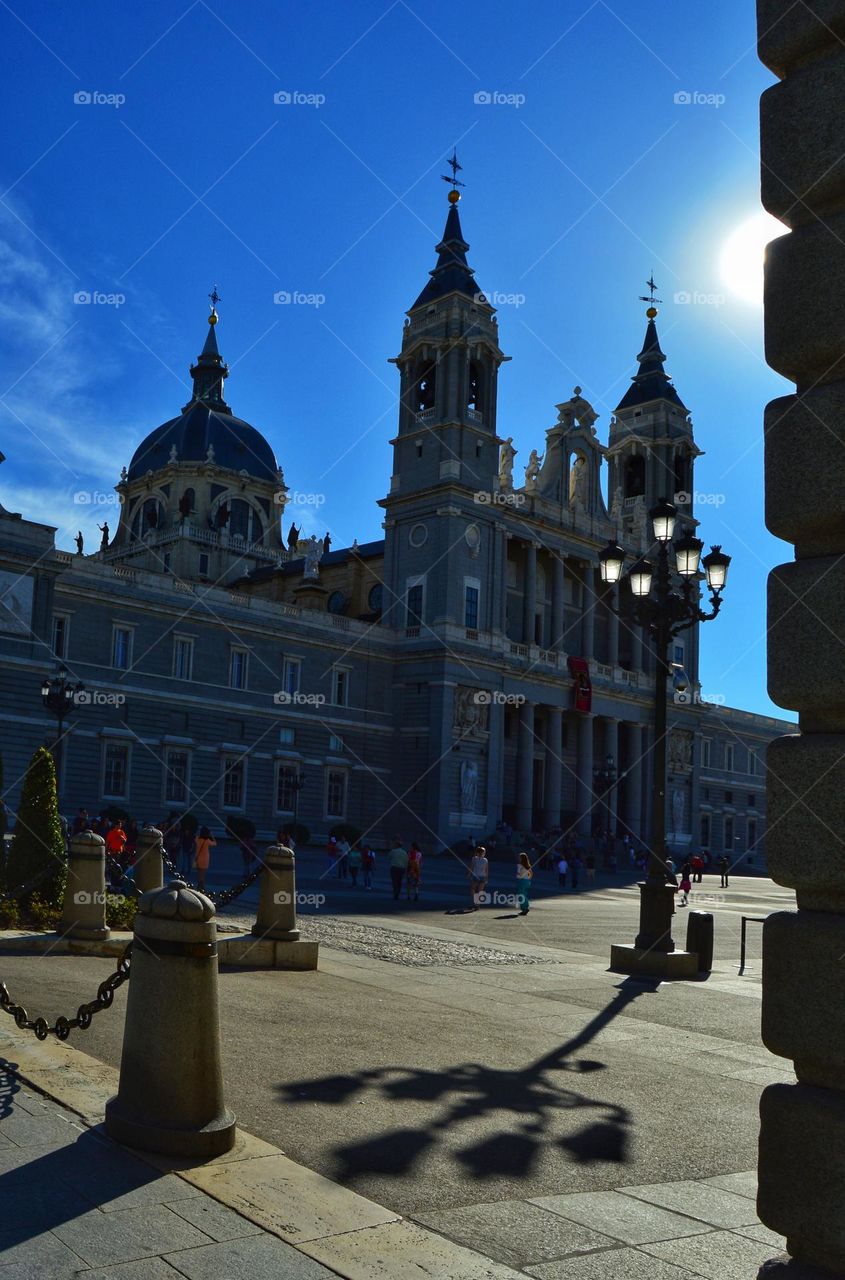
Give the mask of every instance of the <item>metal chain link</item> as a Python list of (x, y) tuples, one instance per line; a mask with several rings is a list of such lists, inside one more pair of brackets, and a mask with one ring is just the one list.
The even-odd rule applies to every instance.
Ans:
[(90, 1027), (94, 1015), (101, 1010), (112, 1006), (115, 991), (130, 977), (131, 954), (133, 944), (131, 940), (120, 956), (115, 972), (98, 985), (96, 999), (79, 1006), (76, 1016), (72, 1018), (58, 1017), (51, 1027), (43, 1017), (30, 1019), (24, 1007), (13, 1003), (5, 984), (0, 983), (0, 1008), (13, 1017), (18, 1028), (33, 1031), (39, 1040), (44, 1041), (49, 1034), (53, 1034), (60, 1040), (66, 1040), (71, 1030), (78, 1028), (84, 1030)]
[(141, 892), (129, 875), (128, 872), (114, 856), (105, 851), (105, 857), (107, 862), (111, 864), (113, 870), (119, 873), (118, 885), (116, 887), (113, 882), (110, 887), (115, 890), (119, 887), (122, 890), (125, 884), (134, 896), (140, 896)]
[(173, 877), (183, 881), (191, 888), (210, 898), (217, 908), (224, 907), (233, 901), (255, 882), (263, 870), (263, 866), (260, 864), (238, 883), (230, 888), (216, 893), (206, 889), (199, 890), (198, 886), (190, 884), (186, 877), (179, 871), (162, 850), (161, 855), (164, 866)]

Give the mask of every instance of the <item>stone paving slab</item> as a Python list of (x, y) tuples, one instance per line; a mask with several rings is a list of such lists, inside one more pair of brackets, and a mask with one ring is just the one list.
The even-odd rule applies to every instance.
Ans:
[(0, 1275), (5, 1280), (68, 1280), (78, 1276), (84, 1264), (78, 1254), (64, 1244), (51, 1232), (26, 1233), (0, 1230)]
[(53, 1228), (54, 1235), (71, 1249), (91, 1267), (136, 1260), (209, 1243), (209, 1238), (165, 1206), (150, 1205), (137, 1209), (127, 1209), (111, 1213), (93, 1209)]
[(756, 1275), (757, 1269), (773, 1255), (771, 1245), (752, 1241), (733, 1232), (724, 1231), (678, 1240), (669, 1240), (642, 1245), (642, 1251), (662, 1260), (690, 1270), (695, 1275), (710, 1280), (748, 1280)]
[(742, 1195), (756, 1202), (757, 1190), (757, 1173), (755, 1169), (750, 1171), (715, 1176), (703, 1180), (704, 1183), (718, 1187), (738, 1195)]
[(191, 1198), (170, 1203), (171, 1209), (216, 1242), (222, 1242), (249, 1235), (260, 1234), (262, 1229), (236, 1212), (200, 1193), (198, 1189), (192, 1189), (198, 1193)]
[(85, 1271), (82, 1275), (85, 1280), (178, 1280), (179, 1273), (163, 1258), (148, 1258), (143, 1260)]
[(755, 1205), (748, 1199), (718, 1187), (704, 1186), (694, 1181), (680, 1181), (666, 1184), (617, 1188), (623, 1194), (679, 1213), (714, 1226), (730, 1228), (756, 1224), (758, 1220)]
[(527, 1267), (527, 1273), (539, 1280), (687, 1280), (695, 1274), (670, 1263), (662, 1262), (636, 1249), (626, 1247), (592, 1254), (579, 1258), (574, 1258)]
[(294, 1248), (275, 1237), (262, 1232), (257, 1235), (168, 1254), (167, 1258), (179, 1272), (190, 1280), (330, 1280), (324, 1267)]
[(406, 1219), (359, 1231), (354, 1231), (310, 1242), (302, 1250), (349, 1280), (448, 1280), (524, 1280), (524, 1274), (445, 1239)]
[(553, 1213), (605, 1233), (626, 1244), (635, 1245), (710, 1232), (709, 1226), (656, 1205), (641, 1201), (615, 1191), (578, 1193), (532, 1199), (532, 1203)]
[(599, 1249), (614, 1243), (612, 1237), (579, 1223), (562, 1218), (526, 1201), (514, 1200), (478, 1204), (449, 1211), (418, 1215), (415, 1220), (440, 1232), (448, 1238), (476, 1249), (482, 1241), (486, 1255), (515, 1267)]

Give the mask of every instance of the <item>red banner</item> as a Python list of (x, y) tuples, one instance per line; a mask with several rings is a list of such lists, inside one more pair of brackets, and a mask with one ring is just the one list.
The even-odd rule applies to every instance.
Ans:
[(574, 709), (579, 712), (587, 713), (591, 712), (592, 689), (587, 659), (569, 656), (568, 661), (569, 669), (574, 681)]

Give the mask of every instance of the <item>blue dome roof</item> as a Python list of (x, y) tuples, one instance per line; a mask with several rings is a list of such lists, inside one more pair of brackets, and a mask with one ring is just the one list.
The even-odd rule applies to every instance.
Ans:
[(174, 445), (178, 461), (203, 463), (207, 460), (209, 446), (213, 447), (214, 464), (237, 471), (245, 470), (252, 477), (275, 482), (277, 474), (277, 463), (271, 446), (257, 429), (229, 413), (219, 411), (200, 401), (195, 401), (179, 416), (166, 422), (150, 433), (135, 451), (128, 469), (128, 479), (133, 480), (167, 465)]

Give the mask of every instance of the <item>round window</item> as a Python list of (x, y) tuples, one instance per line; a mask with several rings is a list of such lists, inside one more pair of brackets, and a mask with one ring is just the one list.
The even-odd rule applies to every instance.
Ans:
[(339, 590), (335, 590), (328, 596), (327, 608), (330, 613), (339, 614), (343, 613), (346, 608), (347, 602), (345, 594)]
[(418, 523), (411, 527), (409, 534), (409, 541), (412, 546), (417, 547), (421, 547), (426, 542), (428, 535), (428, 531), (426, 525), (422, 523)]
[(377, 583), (371, 589), (368, 596), (368, 602), (370, 609), (374, 612), (381, 612), (382, 608), (383, 590), (381, 583)]

